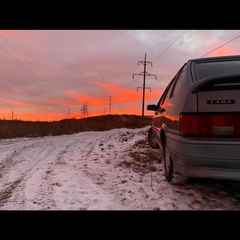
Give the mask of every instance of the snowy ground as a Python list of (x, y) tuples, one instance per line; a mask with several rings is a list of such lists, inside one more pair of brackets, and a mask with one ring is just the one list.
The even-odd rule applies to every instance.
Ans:
[(160, 150), (151, 149), (147, 142), (147, 131), (149, 127), (138, 129), (129, 129), (123, 128), (100, 132), (83, 132), (71, 135), (51, 136), (40, 138), (24, 138), (0, 140), (0, 210), (240, 210), (240, 193), (233, 189), (239, 189), (240, 182), (213, 180), (193, 180), (184, 186), (172, 186), (165, 180)]

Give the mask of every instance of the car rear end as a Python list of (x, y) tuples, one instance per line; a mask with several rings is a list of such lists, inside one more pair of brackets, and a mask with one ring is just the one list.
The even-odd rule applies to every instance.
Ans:
[(177, 168), (184, 175), (191, 177), (207, 177), (240, 180), (240, 56), (231, 56), (233, 57), (212, 58), (191, 60), (187, 63), (190, 75), (190, 89), (185, 106), (180, 115), (180, 133), (181, 137), (176, 136), (174, 140), (179, 142), (173, 153)]

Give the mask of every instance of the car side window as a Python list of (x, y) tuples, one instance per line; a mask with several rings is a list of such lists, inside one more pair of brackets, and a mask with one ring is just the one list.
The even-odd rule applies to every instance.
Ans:
[(168, 89), (165, 89), (160, 98), (157, 104), (158, 109), (161, 104), (164, 97), (166, 93), (166, 90)]
[(171, 81), (166, 88), (163, 93), (158, 103), (158, 107), (160, 107), (164, 102), (166, 98), (166, 97), (169, 93), (169, 91), (173, 83), (173, 80), (171, 80)]
[(170, 99), (174, 94), (176, 94), (180, 87), (181, 83), (182, 82), (178, 80), (182, 78), (182, 74), (184, 67), (185, 69), (186, 64), (184, 64), (181, 68), (175, 75), (170, 82), (164, 91), (157, 105), (159, 109), (159, 107), (164, 103), (166, 99)]
[(172, 98), (178, 91), (180, 89), (182, 76), (183, 70), (183, 68), (177, 75), (173, 84), (173, 86), (171, 90), (169, 98)]
[(185, 63), (182, 67), (177, 73), (174, 78), (174, 84), (173, 82), (171, 90), (170, 92), (169, 99), (173, 97), (179, 90), (181, 85), (181, 81), (183, 74), (184, 69), (186, 68), (186, 64)]

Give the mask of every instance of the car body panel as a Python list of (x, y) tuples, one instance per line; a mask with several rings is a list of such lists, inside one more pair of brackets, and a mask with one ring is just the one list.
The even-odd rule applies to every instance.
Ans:
[(174, 134), (168, 133), (167, 135), (168, 141), (168, 145), (171, 153), (174, 160), (176, 169), (184, 175), (191, 177), (209, 177), (214, 178), (218, 177), (225, 178), (225, 177), (229, 178), (231, 174), (235, 174), (230, 178), (233, 179), (240, 180), (240, 138), (232, 140), (226, 141), (226, 139), (212, 140), (205, 139), (201, 140), (192, 138), (183, 138), (178, 136)]

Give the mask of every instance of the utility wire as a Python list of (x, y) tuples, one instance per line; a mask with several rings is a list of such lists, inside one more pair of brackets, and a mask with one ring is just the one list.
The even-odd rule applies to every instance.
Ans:
[[(211, 53), (224, 46), (240, 37), (240, 35), (239, 35), (234, 38), (230, 40), (216, 48), (209, 52), (201, 56), (202, 57), (206, 56)], [(161, 81), (168, 77), (177, 71), (178, 70), (175, 70), (173, 71), (169, 74), (160, 79), (159, 79), (150, 85), (151, 86), (159, 82), (160, 81)], [(187, 39), (194, 34), (197, 30), (191, 34)], [(161, 60), (167, 56), (170, 52), (161, 59), (159, 60)], [(180, 43), (177, 47), (185, 41), (186, 39), (184, 41)]]
[(238, 36), (225, 43), (220, 46), (205, 54), (200, 57), (204, 57), (213, 52), (227, 44), (231, 42), (240, 37), (240, 35), (238, 35)]
[[(46, 83), (39, 78), (31, 71), (26, 67), (19, 61), (9, 52), (4, 48), (1, 46), (0, 47), (4, 50), (12, 57), (20, 64), (28, 71), (33, 74), (36, 78), (44, 84), (52, 91), (56, 94), (57, 94), (53, 89), (49, 87)], [(22, 55), (35, 69), (36, 67), (23, 56), (11, 43), (0, 33), (1, 36), (12, 46), (15, 50), (21, 54), (21, 57)]]
[(10, 53), (4, 48), (0, 45), (1, 48), (5, 51), (13, 58), (21, 65), (28, 71), (33, 75), (40, 81), (44, 84), (52, 91), (56, 94), (56, 92), (52, 89), (44, 82), (39, 78), (31, 71), (26, 67), (19, 61)]
[[(6, 31), (19, 46), (29, 55), (34, 62), (38, 64), (39, 67), (40, 65), (40, 68), (44, 71), (52, 78), (48, 72), (35, 60), (32, 56), (19, 42), (19, 41), (16, 40), (12, 35), (11, 33), (10, 35), (10, 32), (6, 30)], [(45, 78), (51, 82), (54, 87), (58, 87), (61, 91), (63, 89), (61, 89), (56, 85), (49, 79), (38, 69), (34, 66)], [(28, 61), (32, 66), (33, 64)], [(5, 40), (9, 42), (7, 39)]]
[(12, 83), (17, 86), (30, 93), (34, 95), (34, 96), (38, 96), (41, 100), (43, 98), (39, 95), (28, 90), (24, 88), (20, 85), (13, 81), (5, 77), (1, 74), (0, 75), (1, 77)]
[(147, 51), (148, 57), (153, 51), (162, 41), (169, 33), (171, 31), (170, 29), (164, 37), (163, 36), (161, 40), (157, 42), (158, 43), (154, 45), (156, 46), (153, 46), (151, 50), (148, 52)]
[(170, 51), (164, 56), (155, 63), (155, 65), (158, 63), (167, 56), (179, 46), (183, 43), (190, 37), (194, 34), (195, 34), (197, 30), (195, 31), (188, 36), (185, 40), (181, 42), (174, 48)]
[(157, 59), (168, 49), (182, 36), (183, 36), (184, 33), (188, 31), (189, 30), (185, 30), (179, 37), (175, 39), (175, 41), (171, 44), (160, 54), (151, 62), (157, 61), (155, 60)]

